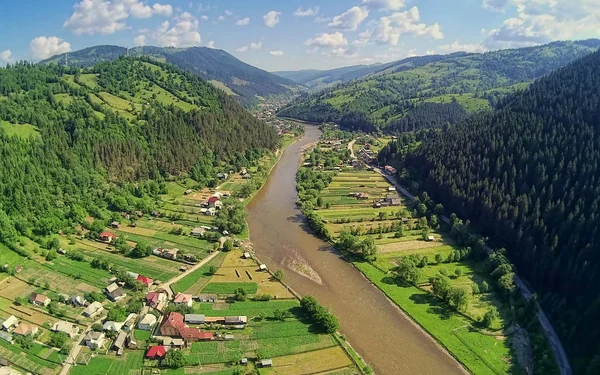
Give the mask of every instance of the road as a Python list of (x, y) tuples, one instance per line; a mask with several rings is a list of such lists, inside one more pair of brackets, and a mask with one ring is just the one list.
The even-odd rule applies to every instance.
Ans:
[(353, 139), (353, 140), (349, 142), (347, 146), (351, 153), (351, 158), (353, 159), (355, 158), (355, 154), (353, 148), (354, 144), (356, 143), (356, 139)]
[(173, 296), (173, 292), (171, 288), (171, 285), (179, 281), (186, 276), (200, 268), (217, 256), (221, 252), (215, 251), (206, 258), (184, 272), (164, 283), (160, 287), (166, 290), (170, 300)]
[[(558, 336), (551, 323), (539, 304), (538, 305), (538, 309), (537, 316), (551, 345), (555, 357), (558, 363), (561, 375), (572, 375), (572, 370), (567, 356)], [(396, 187), (396, 189), (411, 200), (415, 200), (415, 197), (406, 188), (399, 184), (396, 178), (387, 174), (379, 168), (375, 168), (374, 170), (385, 178)], [(531, 290), (518, 275), (515, 275), (514, 280), (515, 284), (519, 289), (526, 300), (530, 300), (534, 294)], [(451, 221), (446, 216), (442, 216), (440, 219), (448, 224)], [(485, 248), (489, 255), (494, 251), (490, 247), (486, 246)]]
[(83, 339), (91, 329), (92, 325), (97, 323), (101, 323), (103, 317), (89, 324), (77, 338), (74, 342), (76, 343), (72, 348), (69, 354), (66, 359), (65, 363), (59, 375), (67, 375), (71, 369), (72, 365), (76, 364), (76, 360), (82, 348), (87, 345), (81, 343)]

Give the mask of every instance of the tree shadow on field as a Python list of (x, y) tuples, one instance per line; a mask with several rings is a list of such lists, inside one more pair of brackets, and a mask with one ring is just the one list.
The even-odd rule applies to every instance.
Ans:
[(408, 298), (416, 304), (425, 305), (430, 305), (426, 312), (439, 316), (440, 319), (445, 320), (449, 319), (454, 313), (452, 309), (443, 302), (431, 295), (427, 294), (414, 293)]

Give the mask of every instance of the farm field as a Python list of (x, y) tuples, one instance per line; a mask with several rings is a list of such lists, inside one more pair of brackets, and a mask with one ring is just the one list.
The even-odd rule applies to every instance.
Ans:
[(4, 120), (0, 120), (0, 128), (9, 136), (17, 136), (23, 138), (28, 138), (32, 136), (36, 136), (39, 135), (38, 129), (34, 126), (30, 124), (15, 124)]
[[(515, 354), (510, 344), (511, 311), (487, 285), (493, 285), (494, 280), (490, 278), (485, 263), (463, 258), (460, 247), (448, 236), (445, 229), (436, 224), (432, 229), (428, 217), (424, 219), (417, 214), (416, 205), (404, 197), (400, 197), (401, 205), (375, 208), (373, 203), (395, 192), (387, 180), (376, 172), (345, 167), (334, 173), (331, 182), (318, 193), (322, 203), (313, 211), (323, 221), (323, 226), (331, 238), (336, 242), (342, 232), (348, 231), (360, 242), (371, 236), (377, 253), (370, 262), (359, 260), (359, 256), (351, 256), (353, 263), (371, 281), (446, 348), (474, 374), (520, 373)], [(451, 287), (465, 290), (468, 295), (467, 307), (458, 311), (431, 293), (430, 278), (439, 275), (447, 275)], [(419, 271), (415, 286), (404, 284), (395, 276), (395, 269), (410, 257), (417, 260)], [(488, 329), (483, 329), (481, 322), (488, 311), (495, 307), (499, 313)], [(360, 199), (350, 194), (367, 193), (369, 199)], [(426, 241), (422, 230), (434, 238)], [(321, 151), (323, 160), (327, 158), (327, 151)]]

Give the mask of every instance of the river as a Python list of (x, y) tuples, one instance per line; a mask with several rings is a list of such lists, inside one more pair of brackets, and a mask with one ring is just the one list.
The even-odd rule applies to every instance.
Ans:
[(280, 268), (285, 270), (285, 281), (300, 294), (314, 296), (324, 306), (330, 309), (340, 320), (340, 331), (372, 367), (378, 375), (413, 375), (465, 374), (459, 364), (435, 343), (432, 338), (422, 331), (394, 305), (352, 265), (341, 258), (330, 246), (307, 231), (300, 211), (295, 204), (297, 197), (295, 177), (301, 161), (301, 150), (319, 140), (321, 132), (317, 127), (307, 125), (304, 137), (286, 149), (263, 187), (248, 205), (248, 221), (251, 239), (258, 257), (273, 269)]

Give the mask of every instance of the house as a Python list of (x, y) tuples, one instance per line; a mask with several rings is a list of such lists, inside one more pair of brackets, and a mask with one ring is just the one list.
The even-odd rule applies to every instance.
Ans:
[(160, 359), (164, 358), (168, 349), (164, 346), (151, 346), (146, 354), (146, 358), (149, 359)]
[(193, 229), (192, 230), (190, 234), (192, 237), (196, 237), (199, 238), (203, 237), (205, 231), (207, 231), (203, 228), (201, 227), (197, 227)]
[(243, 175), (243, 179), (247, 179), (245, 180), (251, 179), (251, 177), (252, 177), (250, 173), (247, 173)]
[(361, 200), (365, 200), (369, 199), (369, 194), (364, 192), (360, 192), (362, 193), (358, 193), (356, 197), (357, 197), (357, 199)]
[(244, 175), (248, 173), (246, 168), (242, 168), (240, 172), (240, 175)]
[(234, 340), (234, 335), (228, 334), (224, 336), (224, 340), (226, 341), (230, 341)]
[(262, 271), (266, 271), (268, 269), (266, 265), (267, 264), (262, 264), (259, 266), (259, 270)]
[(72, 323), (64, 321), (59, 321), (54, 324), (52, 328), (52, 331), (57, 332), (61, 332), (65, 333), (71, 338), (75, 337), (78, 334), (79, 330), (78, 326)]
[(389, 193), (391, 194), (387, 194), (385, 199), (385, 203), (390, 206), (397, 206), (401, 205), (401, 200), (400, 198), (397, 194), (393, 193)]
[(13, 328), (18, 324), (18, 319), (13, 315), (12, 315), (2, 323), (2, 329), (6, 331), (10, 331)]
[(141, 211), (135, 211), (135, 215), (140, 218), (144, 216), (144, 213)]
[(151, 331), (153, 327), (157, 322), (157, 319), (155, 315), (151, 314), (146, 314), (140, 321), (137, 326), (138, 328), (142, 330)]
[(389, 186), (388, 189), (389, 192), (392, 192), (396, 191), (395, 187), (393, 186)]
[(126, 319), (125, 320), (123, 327), (122, 327), (124, 331), (129, 332), (133, 326), (134, 326), (138, 316), (138, 314), (134, 313), (130, 313)]
[(153, 281), (153, 279), (147, 277), (142, 275), (138, 275), (137, 279), (136, 277), (136, 281), (137, 281), (147, 286), (148, 286), (152, 285)]
[(244, 254), (243, 252), (243, 258), (245, 259), (249, 259), (251, 258), (251, 254), (249, 252), (245, 252)]
[(119, 332), (123, 326), (125, 324), (113, 321), (107, 321), (103, 324), (103, 328), (106, 332), (107, 331)]
[(126, 220), (130, 220), (130, 215), (126, 212), (121, 212), (120, 214), (122, 218)]
[(187, 294), (179, 293), (174, 297), (173, 303), (176, 305), (186, 305), (191, 307), (193, 303), (191, 294)]
[(128, 277), (134, 280), (136, 280), (138, 278), (139, 274), (134, 272), (128, 271), (127, 274)]
[(212, 196), (207, 200), (208, 206), (209, 207), (214, 207), (216, 206), (216, 202), (219, 202), (219, 198), (214, 196)]
[(0, 339), (1, 339), (7, 342), (12, 345), (13, 343), (13, 338), (11, 334), (7, 332), (3, 331), (0, 331)]
[(169, 249), (158, 248), (153, 251), (154, 255), (168, 259), (174, 260), (176, 259), (179, 252), (179, 249), (175, 248), (171, 249)]
[(193, 298), (196, 300), (196, 301), (204, 303), (216, 303), (218, 299), (217, 295), (215, 294), (201, 294)]
[(30, 296), (29, 301), (33, 304), (40, 306), (45, 307), (49, 305), (51, 301), (47, 296), (40, 294), (36, 293), (32, 293)]
[(67, 251), (65, 249), (61, 248), (59, 248), (57, 252), (62, 255), (66, 255), (67, 253)]
[(137, 349), (137, 343), (134, 336), (132, 334), (128, 334), (126, 340), (126, 347), (130, 349)]
[(185, 346), (185, 341), (182, 339), (168, 337), (164, 337), (163, 340), (163, 345), (165, 346), (181, 348)]
[(224, 324), (229, 325), (239, 325), (246, 324), (247, 322), (247, 317), (245, 316), (231, 316), (229, 317), (225, 317)]
[(111, 227), (114, 229), (119, 229), (120, 225), (120, 223), (116, 221), (114, 221), (111, 223)]
[(31, 335), (35, 335), (37, 334), (39, 330), (37, 326), (36, 326), (21, 322), (15, 329), (12, 333), (17, 334), (23, 336)]
[(188, 195), (192, 193), (194, 191), (191, 189), (187, 189), (184, 193), (184, 195)]
[(393, 166), (386, 165), (384, 169), (387, 174), (390, 175), (396, 175), (397, 171), (396, 168), (392, 167)]
[(264, 367), (262, 368), (268, 367), (272, 367), (272, 360), (270, 359), (264, 359), (259, 362), (260, 367)]
[(99, 237), (101, 241), (106, 243), (110, 243), (118, 238), (118, 236), (110, 232), (102, 232)]
[(214, 207), (210, 207), (212, 208), (207, 209), (205, 213), (205, 216), (215, 216), (216, 212), (216, 211)]
[(84, 316), (89, 317), (94, 317), (101, 313), (104, 309), (104, 308), (101, 302), (95, 301), (86, 307), (83, 312), (82, 312)]
[(102, 332), (95, 332), (91, 331), (86, 334), (86, 335), (84, 339), (84, 342), (90, 349), (95, 350), (103, 346), (106, 340), (105, 334)]
[(248, 363), (248, 359), (246, 358), (242, 358), (241, 360), (240, 358), (239, 364), (242, 365), (247, 365)]
[(157, 291), (155, 292), (151, 292), (146, 295), (146, 301), (147, 305), (153, 308), (157, 308), (161, 302), (166, 302), (167, 300), (167, 294), (161, 291)]
[(184, 321), (189, 324), (204, 324), (205, 320), (205, 315), (199, 314), (185, 314)]
[(191, 328), (186, 325), (184, 321), (184, 316), (176, 312), (172, 312), (164, 318), (160, 330), (161, 335), (165, 336), (178, 337), (182, 338), (185, 342), (192, 342), (208, 340), (212, 340), (214, 335), (210, 332), (204, 332), (197, 328)]
[(151, 216), (156, 217), (160, 217), (163, 215), (158, 211), (152, 211), (151, 214)]
[(184, 327), (179, 330), (180, 337), (187, 342), (208, 341), (213, 340), (214, 336), (212, 332), (204, 332), (197, 328)]
[(111, 284), (105, 288), (105, 293), (110, 300), (114, 302), (115, 302), (122, 298), (126, 295), (124, 291), (115, 283)]
[(427, 241), (431, 242), (435, 240), (434, 236), (433, 235), (429, 235), (428, 237), (427, 235)]
[(72, 305), (77, 306), (85, 306), (87, 302), (84, 297), (75, 295), (72, 295), (70, 299), (71, 299), (71, 301)]
[(120, 331), (113, 343), (112, 348), (118, 352), (122, 351), (124, 349), (125, 345), (125, 341), (127, 337), (128, 334), (124, 331)]

